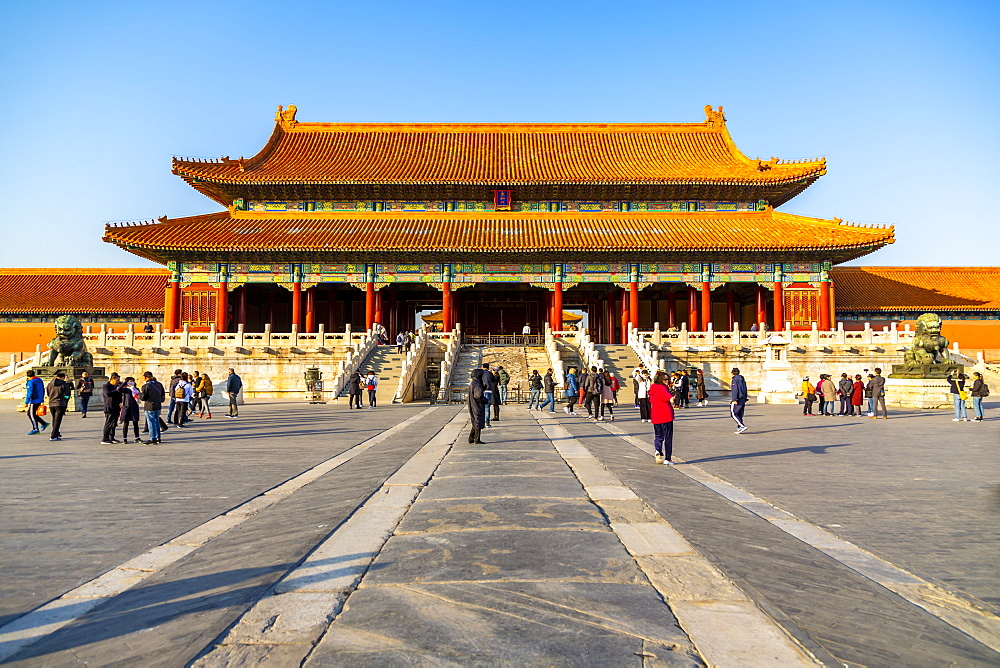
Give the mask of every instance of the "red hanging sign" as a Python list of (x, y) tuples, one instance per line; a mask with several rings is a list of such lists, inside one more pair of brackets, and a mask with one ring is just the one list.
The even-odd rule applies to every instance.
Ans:
[(511, 190), (493, 190), (495, 210), (500, 211), (510, 211), (512, 202)]

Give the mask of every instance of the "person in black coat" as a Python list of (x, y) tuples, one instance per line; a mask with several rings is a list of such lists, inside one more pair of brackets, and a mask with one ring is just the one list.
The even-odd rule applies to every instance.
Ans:
[(129, 443), (128, 434), (129, 424), (132, 424), (136, 443), (140, 443), (139, 429), (138, 424), (140, 416), (139, 395), (139, 390), (136, 385), (135, 379), (131, 377), (127, 377), (121, 387), (120, 395), (121, 399), (121, 406), (120, 410), (119, 421), (122, 425), (122, 437), (124, 443)]
[(102, 387), (103, 409), (105, 416), (105, 421), (102, 440), (101, 444), (112, 444), (119, 442), (114, 438), (117, 424), (121, 410), (121, 404), (122, 400), (120, 378), (119, 373), (113, 372), (110, 376), (108, 382)]
[(348, 381), (349, 403), (349, 410), (354, 408), (361, 409), (362, 407), (361, 401), (362, 383), (362, 379), (361, 375), (358, 371), (354, 371), (350, 376)]
[(485, 426), (485, 413), (487, 409), (483, 376), (485, 372), (483, 369), (475, 369), (472, 373), (472, 378), (470, 382), (467, 400), (471, 423), (471, 428), (468, 439), (468, 443), (483, 443), (480, 439), (481, 431)]

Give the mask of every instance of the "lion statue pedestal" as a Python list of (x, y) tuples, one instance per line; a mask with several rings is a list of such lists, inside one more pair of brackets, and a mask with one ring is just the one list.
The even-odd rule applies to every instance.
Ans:
[(953, 403), (947, 376), (964, 372), (964, 365), (951, 362), (947, 355), (948, 339), (941, 335), (942, 322), (938, 314), (926, 313), (918, 317), (914, 338), (909, 349), (904, 353), (904, 364), (894, 364), (886, 382), (886, 406), (929, 409), (951, 408)]
[(81, 410), (80, 395), (75, 392), (76, 383), (86, 371), (94, 382), (94, 396), (100, 397), (101, 389), (108, 379), (105, 375), (105, 368), (93, 366), (93, 358), (87, 349), (83, 336), (83, 327), (81, 321), (73, 315), (58, 316), (55, 322), (56, 336), (47, 344), (50, 351), (49, 362), (45, 365), (32, 368), (36, 375), (42, 379), (46, 386), (59, 370), (65, 372), (67, 382), (71, 382), (74, 388), (73, 401), (68, 407), (67, 412), (77, 412)]

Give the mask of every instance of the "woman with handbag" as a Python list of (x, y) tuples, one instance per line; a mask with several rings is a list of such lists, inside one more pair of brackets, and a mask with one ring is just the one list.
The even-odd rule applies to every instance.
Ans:
[(803, 413), (801, 414), (812, 416), (813, 414), (813, 404), (817, 399), (815, 386), (812, 385), (808, 376), (805, 376), (802, 381), (802, 388), (801, 392), (804, 399)]
[(984, 381), (982, 373), (978, 372), (973, 372), (973, 385), (971, 393), (975, 415), (974, 421), (984, 421), (984, 415), (982, 403), (984, 398), (990, 395), (988, 386)]
[(864, 402), (864, 395), (865, 387), (860, 374), (854, 375), (853, 390), (850, 398), (851, 408), (850, 415), (855, 416), (862, 417), (862, 406)]
[(956, 378), (950, 374), (947, 379), (950, 387), (950, 392), (953, 397), (953, 401), (955, 416), (952, 421), (969, 421), (967, 414), (966, 401), (968, 394), (965, 389), (966, 377), (964, 373), (959, 373)]

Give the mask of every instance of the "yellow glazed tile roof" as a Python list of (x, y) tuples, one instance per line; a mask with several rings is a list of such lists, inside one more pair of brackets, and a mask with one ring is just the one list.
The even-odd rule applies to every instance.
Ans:
[(161, 313), (164, 307), (164, 290), (170, 271), (161, 268), (143, 269), (114, 268), (58, 269), (47, 268), (41, 269), (0, 269), (0, 313), (9, 314), (148, 313)]
[(831, 275), (835, 285), (836, 308), (846, 310), (887, 311), (907, 310), (920, 311), (946, 310), (951, 311), (1000, 310), (1000, 267), (839, 267), (834, 269)]

